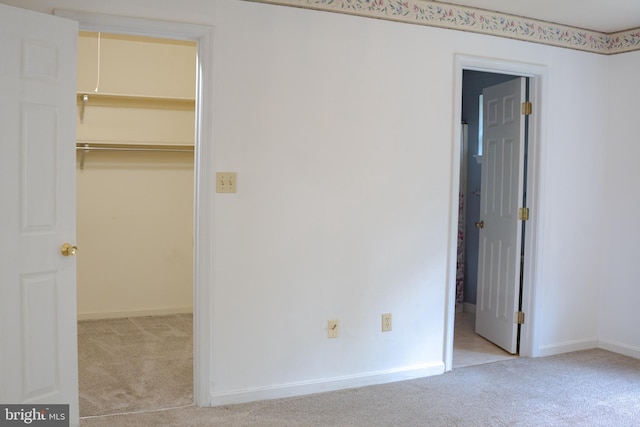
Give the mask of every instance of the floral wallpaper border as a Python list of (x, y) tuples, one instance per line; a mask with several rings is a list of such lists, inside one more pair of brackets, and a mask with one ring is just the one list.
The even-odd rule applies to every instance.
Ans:
[(607, 55), (640, 50), (640, 28), (609, 34), (546, 22), (517, 16), (426, 0), (249, 0), (259, 2), (348, 14), (402, 22), (485, 34), (544, 44)]

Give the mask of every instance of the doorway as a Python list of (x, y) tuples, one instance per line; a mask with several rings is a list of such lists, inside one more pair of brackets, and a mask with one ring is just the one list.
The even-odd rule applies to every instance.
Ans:
[(196, 42), (80, 31), (78, 45), (78, 120), (76, 125), (77, 143), (77, 240), (82, 250), (77, 266), (79, 392), (81, 417), (190, 405), (193, 401), (193, 339), (192, 335), (193, 289), (193, 152), (195, 113)]
[(211, 406), (210, 383), (212, 357), (211, 349), (212, 311), (211, 291), (213, 286), (212, 229), (214, 202), (214, 169), (202, 165), (214, 165), (213, 154), (213, 62), (212, 55), (213, 29), (207, 26), (80, 12), (57, 10), (53, 14), (79, 22), (80, 31), (92, 31), (196, 41), (197, 47), (195, 108), (194, 197), (194, 218), (193, 251), (194, 255), (193, 280), (193, 389), (194, 402), (198, 406)]
[[(546, 74), (546, 69), (540, 66), (458, 55), (456, 59), (455, 106), (454, 110), (457, 124), (463, 116), (463, 94), (473, 98), (473, 96), (464, 93), (465, 74), (477, 73), (481, 77), (489, 72), (491, 78), (506, 80), (521, 76), (529, 79), (529, 98), (533, 105), (533, 113), (529, 118), (529, 124), (526, 130), (529, 144), (526, 165), (528, 179), (524, 190), (527, 195), (527, 206), (534, 212), (537, 199), (538, 177), (538, 155), (541, 143), (540, 138), (540, 125), (543, 110), (540, 103), (543, 78)], [(445, 370), (453, 369), (454, 340), (457, 312), (472, 311), (474, 306), (469, 300), (473, 301), (474, 295), (468, 295), (466, 301), (458, 299), (457, 291), (457, 269), (458, 249), (460, 190), (465, 190), (465, 184), (460, 182), (461, 168), (463, 157), (463, 126), (457, 125), (454, 129), (454, 165), (452, 202), (451, 209), (452, 216), (451, 223), (449, 267), (448, 296), (446, 309)], [(527, 235), (522, 260), (522, 279), (524, 287), (521, 293), (522, 305), (526, 320), (520, 330), (520, 356), (531, 356), (534, 343), (533, 329), (535, 321), (534, 305), (535, 275), (535, 246), (537, 234), (537, 219), (533, 213), (527, 224)], [(477, 260), (472, 251), (467, 256), (468, 268), (472, 272), (467, 280), (474, 281), (473, 272), (477, 272)], [(468, 167), (479, 167), (474, 155), (478, 156), (477, 142), (468, 153)], [(478, 190), (471, 183), (466, 190), (473, 211), (474, 193)], [(472, 214), (467, 216), (465, 223), (475, 224)], [(468, 134), (475, 131), (467, 124)], [(467, 168), (464, 172), (470, 173)]]
[(481, 175), (483, 154), (482, 149), (483, 115), (483, 89), (516, 79), (518, 76), (469, 70), (463, 70), (462, 111), (463, 135), (461, 142), (461, 163), (458, 247), (458, 259), (456, 271), (456, 310), (454, 344), (454, 366), (456, 367), (487, 363), (512, 357), (513, 356), (476, 333), (476, 287), (478, 280), (478, 263), (479, 229), (476, 225), (482, 219), (480, 206), (482, 182)]

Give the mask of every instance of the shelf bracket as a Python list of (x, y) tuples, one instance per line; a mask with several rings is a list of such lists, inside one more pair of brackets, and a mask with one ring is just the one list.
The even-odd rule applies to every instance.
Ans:
[(84, 144), (84, 148), (81, 153), (80, 164), (80, 170), (82, 170), (84, 169), (85, 157), (86, 155), (89, 151), (89, 144)]
[(86, 104), (88, 101), (88, 96), (87, 94), (83, 94), (82, 99), (82, 103), (80, 113), (80, 123), (83, 124), (84, 122), (84, 118), (85, 114)]

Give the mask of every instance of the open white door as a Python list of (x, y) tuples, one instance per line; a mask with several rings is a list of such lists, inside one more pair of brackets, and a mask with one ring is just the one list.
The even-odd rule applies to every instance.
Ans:
[(517, 351), (517, 324), (514, 319), (518, 306), (520, 289), (521, 249), (522, 233), (518, 214), (523, 198), (523, 181), (525, 117), (521, 112), (521, 105), (526, 97), (526, 78), (518, 78), (483, 90), (483, 108), (484, 112), (481, 198), (480, 205), (478, 276), (476, 310), (476, 332), (514, 355)]
[(0, 270), (0, 401), (4, 404), (70, 404), (70, 425), (78, 425), (78, 401), (76, 311), (76, 264), (74, 256), (62, 256), (61, 247), (64, 242), (75, 243), (75, 113), (76, 61), (78, 26), (76, 22), (0, 4), (0, 134), (2, 179), (0, 183), (1, 209)]

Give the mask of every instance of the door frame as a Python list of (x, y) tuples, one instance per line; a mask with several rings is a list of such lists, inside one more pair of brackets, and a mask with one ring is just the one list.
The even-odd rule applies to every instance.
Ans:
[(453, 369), (453, 350), (456, 290), (456, 272), (459, 192), (460, 186), (460, 146), (461, 130), (459, 124), (462, 113), (462, 87), (464, 70), (470, 70), (520, 76), (529, 78), (529, 99), (533, 105), (533, 114), (529, 117), (528, 138), (527, 181), (526, 185), (527, 203), (531, 215), (527, 225), (523, 271), (522, 309), (525, 313), (525, 323), (521, 326), (520, 341), (520, 355), (526, 357), (538, 357), (536, 333), (536, 279), (541, 268), (537, 252), (542, 246), (542, 219), (538, 206), (545, 141), (543, 132), (546, 114), (546, 109), (542, 101), (547, 90), (547, 70), (545, 66), (481, 57), (457, 54), (454, 60), (454, 110), (452, 152), (452, 165), (448, 254), (446, 292), (444, 351), (445, 372)]
[(213, 278), (212, 261), (213, 223), (214, 183), (213, 156), (213, 61), (212, 56), (213, 28), (208, 26), (100, 14), (65, 10), (55, 10), (54, 15), (77, 21), (81, 30), (193, 41), (197, 42), (197, 73), (196, 80), (194, 174), (194, 237), (193, 330), (193, 368), (194, 402), (196, 406), (211, 406), (210, 382), (212, 367), (211, 368), (212, 295), (211, 291)]

